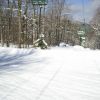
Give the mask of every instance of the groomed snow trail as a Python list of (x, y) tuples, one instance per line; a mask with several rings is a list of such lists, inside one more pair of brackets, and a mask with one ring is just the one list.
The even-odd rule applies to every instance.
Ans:
[(100, 100), (100, 61), (99, 63), (100, 55), (100, 51), (98, 50), (93, 50), (85, 49), (81, 47), (78, 46), (70, 47), (71, 46), (64, 48), (59, 48), (57, 47), (46, 50), (34, 49), (24, 49), (4, 48), (0, 48), (0, 100)]

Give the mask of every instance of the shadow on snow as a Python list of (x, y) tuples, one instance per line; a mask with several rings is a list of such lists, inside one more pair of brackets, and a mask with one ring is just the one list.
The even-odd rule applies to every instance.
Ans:
[[(13, 55), (8, 55), (10, 54), (4, 51), (0, 52), (0, 71), (4, 70), (4, 71), (8, 70), (6, 71), (11, 70), (9, 71), (16, 70), (21, 70), (22, 69), (21, 65), (24, 65), (32, 62), (35, 60), (28, 60), (27, 56), (33, 54), (34, 52), (34, 50), (31, 50), (31, 51), (27, 53), (26, 51), (26, 53), (22, 53), (18, 52), (17, 53)], [(19, 67), (19, 65), (20, 65), (20, 66)]]

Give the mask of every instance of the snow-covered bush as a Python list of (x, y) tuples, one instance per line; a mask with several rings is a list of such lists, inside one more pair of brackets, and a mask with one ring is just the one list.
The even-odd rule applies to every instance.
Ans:
[(63, 42), (62, 42), (58, 45), (61, 47), (68, 47), (69, 45)]

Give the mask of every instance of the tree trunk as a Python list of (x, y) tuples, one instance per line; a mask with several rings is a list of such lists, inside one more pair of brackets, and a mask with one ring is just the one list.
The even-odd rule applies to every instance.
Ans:
[(19, 0), (18, 1), (18, 21), (19, 27), (18, 40), (18, 47), (21, 48), (21, 2), (23, 1)]

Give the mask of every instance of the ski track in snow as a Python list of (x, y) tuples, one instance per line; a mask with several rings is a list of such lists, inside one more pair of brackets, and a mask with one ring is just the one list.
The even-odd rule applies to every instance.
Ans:
[(34, 49), (24, 49), (4, 48), (0, 48), (0, 100), (100, 100), (100, 64), (99, 60), (100, 56), (100, 52), (99, 50), (95, 50), (85, 49), (81, 47), (77, 46), (72, 47), (60, 48), (57, 47), (46, 50)]

